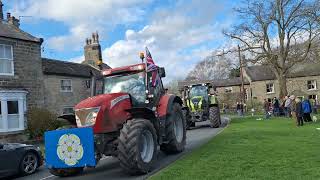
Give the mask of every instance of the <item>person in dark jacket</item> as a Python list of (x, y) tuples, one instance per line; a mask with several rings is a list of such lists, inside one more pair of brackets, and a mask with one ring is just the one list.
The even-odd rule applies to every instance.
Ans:
[(275, 96), (273, 99), (273, 113), (275, 116), (279, 116), (280, 109), (279, 111), (280, 108), (280, 104), (279, 101)]
[(270, 117), (269, 111), (270, 109), (270, 104), (267, 99), (264, 99), (264, 104), (265, 118), (267, 121)]
[(310, 102), (309, 99), (305, 99), (302, 103), (303, 114), (303, 118), (304, 122), (312, 122), (311, 116), (310, 115), (312, 111), (312, 107)]
[(295, 108), (296, 124), (298, 126), (303, 126), (303, 114), (304, 116), (301, 100), (298, 98), (296, 98), (295, 100), (296, 104), (295, 102)]

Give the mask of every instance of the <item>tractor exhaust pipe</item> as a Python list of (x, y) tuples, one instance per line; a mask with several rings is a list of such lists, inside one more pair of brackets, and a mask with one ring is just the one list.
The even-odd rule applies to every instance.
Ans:
[(91, 76), (91, 89), (90, 96), (92, 97), (96, 95), (96, 78), (93, 72), (92, 71), (90, 72)]

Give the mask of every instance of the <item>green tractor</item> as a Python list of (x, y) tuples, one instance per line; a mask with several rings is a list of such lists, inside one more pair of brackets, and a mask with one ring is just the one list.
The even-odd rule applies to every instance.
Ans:
[(210, 120), (210, 126), (213, 128), (217, 128), (221, 126), (221, 122), (220, 111), (218, 102), (217, 98), (215, 94), (210, 94), (210, 89), (212, 89), (212, 85), (209, 83), (204, 83), (202, 84), (194, 84), (186, 86), (183, 87), (182, 94), (184, 102), (184, 106), (183, 111), (185, 116), (187, 129), (190, 129), (191, 127), (195, 127), (195, 123)]

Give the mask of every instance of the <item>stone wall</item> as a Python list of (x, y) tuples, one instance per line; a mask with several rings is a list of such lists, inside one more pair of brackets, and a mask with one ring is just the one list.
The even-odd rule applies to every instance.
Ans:
[[(310, 95), (317, 95), (319, 101), (320, 95), (320, 89), (319, 91), (320, 85), (320, 76), (307, 76), (309, 77), (304, 77), (288, 78), (287, 81), (287, 86), (288, 94), (293, 94), (297, 96), (302, 96), (306, 97)], [(259, 101), (263, 101), (263, 99), (268, 98), (278, 97), (280, 89), (279, 88), (279, 84), (277, 80), (268, 80), (266, 81), (261, 81), (251, 82), (252, 95), (253, 99), (257, 99)], [(308, 90), (307, 87), (307, 81), (309, 80), (316, 80), (317, 82), (317, 89), (315, 90)], [(275, 89), (274, 93), (266, 93), (266, 84), (268, 84), (269, 83), (273, 83)]]
[(43, 79), (41, 58), (40, 43), (17, 40), (5, 38), (0, 38), (0, 44), (5, 44), (12, 45), (13, 47), (14, 74), (14, 76), (4, 76), (0, 75), (0, 89), (6, 89), (11, 90), (22, 89), (28, 91), (27, 98), (27, 110), (31, 106), (44, 106), (44, 98)]
[[(240, 102), (241, 100), (241, 93), (240, 95), (241, 90), (241, 86), (228, 86), (229, 89), (230, 87), (232, 88), (232, 92), (225, 92), (225, 88), (227, 88), (227, 87), (218, 87), (217, 86), (216, 91), (218, 95), (219, 102), (226, 104), (230, 107), (231, 107), (235, 106), (236, 102)], [(248, 89), (251, 87), (248, 85), (244, 85), (245, 90), (246, 89)]]
[[(46, 94), (45, 99), (46, 108), (50, 111), (57, 114), (57, 115), (61, 115), (62, 113), (63, 107), (73, 107), (82, 100), (86, 99), (86, 98), (90, 97), (90, 88), (87, 87), (86, 82), (90, 80), (90, 78), (72, 77), (61, 76), (55, 75), (44, 75), (44, 82), (45, 90)], [(72, 92), (61, 92), (61, 83), (60, 85), (62, 79), (70, 79), (72, 82)]]

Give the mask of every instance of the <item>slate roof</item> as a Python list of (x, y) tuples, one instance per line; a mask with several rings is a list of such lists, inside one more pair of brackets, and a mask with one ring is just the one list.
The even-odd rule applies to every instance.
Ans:
[[(245, 67), (245, 70), (248, 75), (251, 79), (253, 81), (257, 81), (272, 80), (276, 79), (276, 76), (271, 67), (264, 65), (259, 65), (257, 66), (253, 66)], [(306, 63), (304, 64), (298, 64), (291, 69), (287, 77), (292, 78), (299, 77), (316, 76), (320, 76), (320, 63)]]
[(273, 80), (277, 78), (276, 77), (272, 69), (268, 66), (256, 65), (258, 66), (253, 66), (245, 67), (244, 69), (247, 74), (251, 79), (253, 81)]
[[(213, 85), (216, 87), (221, 87), (236, 86), (240, 86), (242, 84), (241, 79), (240, 77), (237, 77), (229, 79), (213, 80)], [(250, 84), (248, 80), (245, 77), (244, 79), (244, 85), (248, 85)]]
[(43, 41), (39, 38), (37, 38), (25, 32), (18, 28), (13, 25), (9, 24), (5, 21), (0, 21), (0, 37), (3, 37), (17, 39), (29, 41), (41, 43)]
[(93, 72), (96, 76), (100, 76), (101, 74), (102, 73), (98, 70), (88, 65), (76, 63), (69, 62), (57, 60), (50, 59), (46, 58), (42, 58), (42, 67), (44, 74), (53, 75), (69, 76), (78, 77), (84, 77), (88, 78), (91, 77), (90, 71), (91, 72)]

